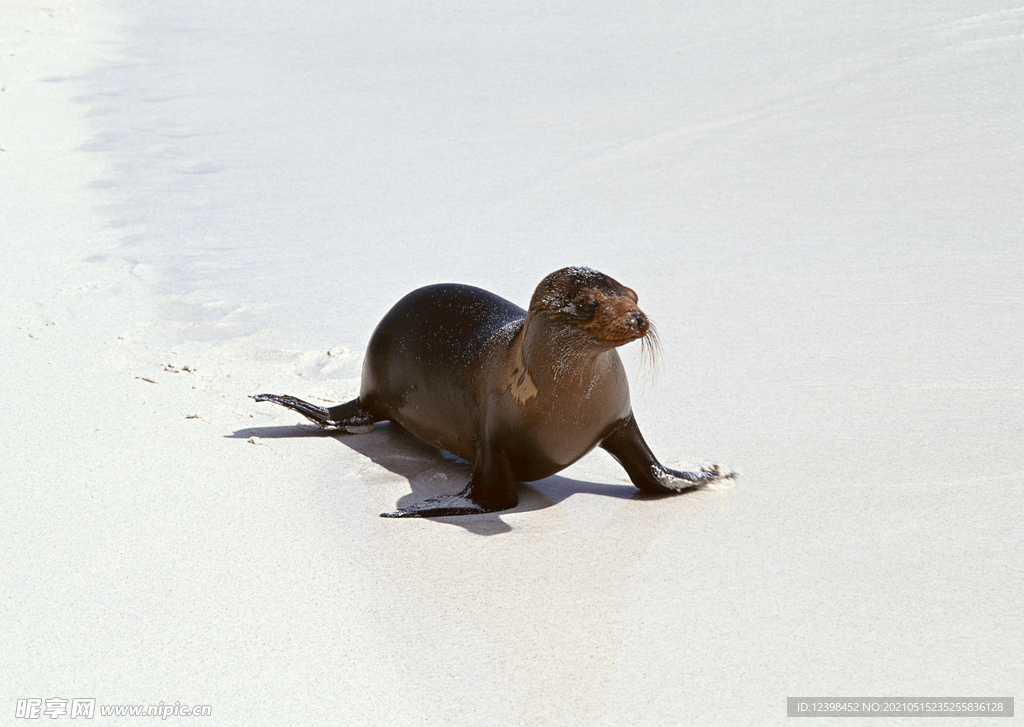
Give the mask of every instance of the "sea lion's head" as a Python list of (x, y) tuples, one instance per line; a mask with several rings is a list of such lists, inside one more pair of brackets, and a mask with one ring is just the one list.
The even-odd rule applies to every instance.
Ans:
[(545, 316), (548, 320), (570, 328), (582, 335), (575, 337), (585, 339), (598, 349), (609, 349), (640, 339), (653, 348), (656, 344), (656, 333), (649, 319), (637, 305), (638, 297), (634, 291), (608, 276), (593, 269), (582, 267), (567, 267), (550, 274), (537, 286), (528, 309), (533, 316)]

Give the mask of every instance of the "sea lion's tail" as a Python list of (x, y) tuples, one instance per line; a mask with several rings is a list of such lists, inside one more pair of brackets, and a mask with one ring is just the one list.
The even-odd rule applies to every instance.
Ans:
[(297, 412), (324, 429), (342, 429), (349, 433), (365, 433), (372, 430), (374, 419), (360, 407), (359, 398), (331, 408), (324, 408), (289, 395), (258, 394), (250, 397), (256, 401), (268, 401), (280, 405)]

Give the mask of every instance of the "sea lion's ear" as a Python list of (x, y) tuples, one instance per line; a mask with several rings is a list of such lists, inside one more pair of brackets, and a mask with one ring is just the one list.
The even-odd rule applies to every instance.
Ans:
[(599, 305), (597, 298), (592, 292), (588, 292), (578, 297), (574, 302), (575, 312), (579, 317), (588, 320), (592, 318)]

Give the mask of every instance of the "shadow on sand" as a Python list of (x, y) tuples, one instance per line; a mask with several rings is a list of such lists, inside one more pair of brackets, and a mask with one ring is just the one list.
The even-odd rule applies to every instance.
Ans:
[[(352, 449), (387, 470), (408, 480), (412, 492), (399, 499), (396, 507), (404, 507), (438, 495), (457, 493), (464, 488), (472, 473), (471, 464), (421, 441), (394, 423), (386, 422), (375, 425), (373, 432), (365, 434), (351, 434), (325, 431), (314, 425), (259, 427), (241, 429), (225, 437), (236, 439), (277, 439), (297, 437), (330, 437)], [(435, 521), (462, 527), (471, 532), (482, 535), (491, 535), (511, 531), (511, 527), (500, 518), (504, 515), (546, 509), (576, 494), (585, 493), (621, 499), (654, 500), (673, 495), (645, 495), (631, 485), (600, 484), (555, 475), (531, 484), (520, 484), (520, 502), (514, 509), (482, 515), (455, 516), (428, 518)]]

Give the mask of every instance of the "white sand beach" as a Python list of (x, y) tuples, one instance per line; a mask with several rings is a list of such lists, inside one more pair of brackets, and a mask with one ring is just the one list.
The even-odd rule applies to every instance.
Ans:
[[(22, 700), (95, 699), (97, 724), (138, 722), (100, 714), (100, 705), (209, 705), (211, 716), (169, 716), (168, 725), (772, 725), (788, 723), (787, 697), (1024, 697), (1024, 9), (1008, 0), (857, 5), (738, 2), (704, 9), (660, 3), (356, 3), (67, 1), (57, 6), (0, 1), (0, 579), (0, 724), (19, 724)], [(435, 281), (476, 284), (524, 306), (541, 278), (564, 265), (590, 265), (636, 290), (663, 343), (656, 376), (642, 367), (637, 343), (621, 350), (631, 376), (634, 412), (652, 449), (666, 465), (724, 462), (743, 474), (731, 489), (642, 499), (612, 457), (598, 450), (553, 478), (524, 485), (515, 511), (463, 518), (382, 520), (394, 506), (462, 489), (470, 469), (383, 423), (368, 435), (327, 435), (289, 411), (247, 398), (263, 391), (339, 403), (357, 395), (363, 350), (376, 322), (405, 292)], [(1012, 724), (1012, 719), (966, 717), (942, 724)]]

